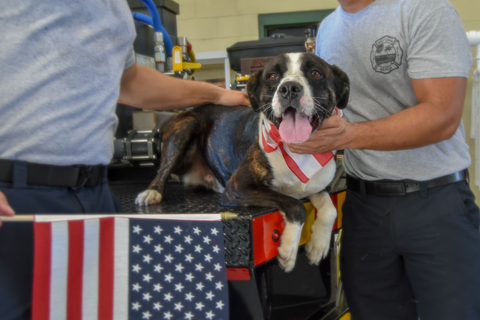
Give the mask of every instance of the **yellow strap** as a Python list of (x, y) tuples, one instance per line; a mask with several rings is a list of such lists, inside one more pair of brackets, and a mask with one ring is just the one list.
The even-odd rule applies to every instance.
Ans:
[(173, 69), (174, 73), (176, 71), (183, 71), (183, 64), (182, 49), (178, 46), (174, 46), (172, 50)]

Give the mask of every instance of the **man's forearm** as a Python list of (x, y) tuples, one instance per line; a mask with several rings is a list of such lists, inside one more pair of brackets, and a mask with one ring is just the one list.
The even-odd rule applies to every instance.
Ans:
[(180, 109), (207, 104), (248, 105), (249, 103), (245, 95), (237, 91), (226, 90), (208, 83), (195, 81), (187, 81), (167, 76), (159, 72), (140, 65), (135, 64), (125, 71), (122, 78), (120, 90), (119, 103), (141, 108), (155, 110), (161, 110)]

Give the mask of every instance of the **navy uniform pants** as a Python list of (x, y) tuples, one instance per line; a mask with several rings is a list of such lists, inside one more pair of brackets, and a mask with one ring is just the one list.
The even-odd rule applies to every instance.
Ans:
[[(0, 229), (0, 320), (30, 320), (33, 267), (33, 223), (25, 222), (7, 222)], [(113, 213), (122, 211), (119, 201), (113, 197), (106, 181), (97, 187), (74, 190), (70, 188), (34, 186), (27, 185), (25, 171), (16, 169), (13, 183), (0, 183), (0, 191), (4, 193), (13, 209), (19, 214), (50, 213), (75, 214), (82, 213)]]
[(480, 256), (479, 209), (475, 204), (473, 195), (467, 183), (463, 181), (401, 196), (376, 197), (347, 190), (347, 195), (343, 208), (343, 232), (341, 248), (341, 272), (347, 300), (353, 320), (448, 320), (480, 320)]

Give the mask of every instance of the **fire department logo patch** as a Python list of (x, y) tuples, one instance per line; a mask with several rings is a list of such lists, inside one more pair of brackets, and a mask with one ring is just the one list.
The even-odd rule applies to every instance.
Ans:
[(396, 69), (398, 69), (402, 62), (403, 51), (397, 38), (388, 36), (384, 36), (378, 40), (373, 44), (371, 53), (370, 57), (373, 69), (377, 72), (387, 74)]

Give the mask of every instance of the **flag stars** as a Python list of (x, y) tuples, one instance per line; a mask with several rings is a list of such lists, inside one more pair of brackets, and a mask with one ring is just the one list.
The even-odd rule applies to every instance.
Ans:
[(195, 277), (191, 274), (193, 273), (188, 273), (190, 274), (186, 274), (186, 281), (192, 282), (192, 281)]
[(151, 315), (149, 311), (145, 311), (147, 312), (143, 312), (143, 316), (142, 319), (148, 319), (146, 320), (150, 319), (151, 316), (152, 318), (152, 313)]
[(198, 235), (200, 235), (201, 231), (198, 227), (196, 227), (192, 230), (195, 230), (193, 232)]
[(144, 250), (139, 246), (141, 245), (135, 245), (137, 246), (132, 246), (133, 252), (136, 253), (140, 253), (141, 250)]
[(206, 299), (213, 301), (213, 297), (215, 296), (211, 290), (210, 292), (206, 293)]
[(199, 245), (195, 246), (195, 252), (202, 253), (200, 252), (204, 249), (200, 246), (202, 245)]
[(159, 292), (164, 288), (160, 285), (162, 284), (157, 283), (159, 284), (154, 284), (154, 288), (153, 290), (157, 292)]
[(165, 257), (165, 261), (169, 263), (171, 263), (172, 260), (174, 260), (174, 257), (170, 254), (166, 256)]
[(177, 302), (179, 303), (174, 303), (175, 306), (174, 309), (179, 311), (183, 310), (181, 309), (184, 308), (184, 307), (181, 302)]
[(205, 239), (203, 241), (204, 243), (209, 244), (211, 240), (209, 237), (210, 236), (206, 236), (202, 238)]
[(210, 311), (206, 313), (206, 318), (211, 320), (216, 315), (211, 311)]
[(218, 263), (214, 265), (214, 267), (215, 271), (220, 271), (222, 268), (222, 266)]
[(141, 305), (137, 302), (133, 303), (132, 304), (132, 310), (134, 310), (138, 311), (141, 307)]
[(148, 255), (143, 256), (143, 262), (145, 262), (149, 264), (150, 262), (153, 258), (148, 254)]
[(170, 312), (166, 312), (168, 313), (164, 313), (164, 319), (166, 319), (170, 320), (173, 316)]
[(202, 311), (203, 307), (205, 307), (205, 305), (201, 302), (197, 303), (196, 302), (196, 307), (195, 309)]
[(140, 234), (143, 229), (141, 229), (140, 225), (136, 225), (138, 226), (134, 226), (133, 229), (133, 233), (135, 233)]
[(138, 273), (139, 273), (142, 268), (138, 265), (140, 264), (137, 264), (132, 266), (133, 270), (131, 271)]
[(195, 258), (190, 254), (189, 254), (185, 256), (185, 260), (189, 262), (193, 262), (191, 261)]
[(156, 303), (154, 303), (154, 305), (153, 309), (160, 311), (160, 310), (163, 306), (158, 302)]
[(221, 290), (223, 287), (224, 286), (220, 280), (219, 282), (215, 283), (215, 288), (219, 290)]
[(222, 301), (218, 301), (217, 303), (216, 301), (216, 308), (222, 310), (224, 305)]
[(200, 262), (199, 264), (197, 264), (195, 265), (195, 269), (196, 271), (200, 271), (201, 272), (204, 267), (203, 266)]
[(175, 247), (175, 252), (182, 253), (182, 252), (184, 249), (181, 244), (177, 245)]
[(189, 234), (188, 236), (186, 236), (184, 237), (185, 241), (183, 242), (187, 242), (185, 243), (191, 244), (191, 243), (193, 240), (190, 236)]
[(194, 297), (194, 296), (191, 292), (186, 294), (185, 295), (185, 300), (192, 301), (192, 300)]
[(185, 314), (185, 319), (190, 320), (193, 318), (193, 314), (190, 312), (186, 313)]
[(173, 232), (180, 235), (183, 230), (179, 227), (181, 226), (176, 226), (178, 227), (174, 227), (174, 229), (175, 231)]
[(216, 228), (214, 228), (212, 229), (211, 230), (211, 234), (215, 235), (216, 237), (219, 232)]
[(181, 273), (183, 269), (185, 269), (185, 267), (182, 267), (184, 266), (180, 263), (181, 264), (177, 264), (175, 267), (175, 271), (178, 272), (180, 272)]
[(160, 263), (154, 266), (154, 271), (160, 273), (161, 273), (161, 272), (164, 268), (162, 267)]
[(170, 293), (166, 293), (168, 294), (164, 294), (164, 300), (166, 300), (170, 302), (173, 297)]
[(219, 253), (220, 249), (218, 246), (219, 245), (216, 245), (212, 248), (215, 253)]
[(149, 274), (145, 274), (147, 275), (143, 275), (143, 281), (145, 281), (149, 283), (152, 278)]
[(144, 241), (142, 242), (150, 244), (150, 242), (154, 239), (149, 235), (145, 236), (144, 237)]
[(138, 284), (140, 283), (137, 283), (132, 285), (133, 286), (132, 290), (135, 291), (139, 292), (142, 287)]
[(176, 284), (175, 285), (175, 291), (181, 292), (184, 288), (184, 286), (180, 283)]
[(161, 232), (164, 230), (160, 227), (162, 226), (155, 226), (154, 229), (154, 233), (161, 234)]
[(169, 274), (165, 275), (165, 281), (171, 283), (171, 282), (174, 278), (171, 274), (170, 272)]
[(149, 301), (152, 297), (148, 292), (146, 293), (144, 293), (143, 296), (143, 300)]
[(170, 244), (171, 244), (171, 243), (173, 240), (173, 238), (169, 235), (164, 237), (165, 241), (166, 242)]
[(202, 291), (205, 286), (200, 282), (196, 284), (196, 290)]
[(213, 273), (211, 273), (210, 272), (206, 274), (206, 278), (207, 280), (212, 281), (212, 279), (215, 277), (211, 274)]
[(159, 245), (154, 246), (154, 252), (159, 253), (160, 253), (165, 249), (160, 245), (162, 244), (157, 244)]
[(214, 258), (209, 254), (208, 254), (203, 257), (205, 257), (205, 261), (211, 262), (210, 261)]

